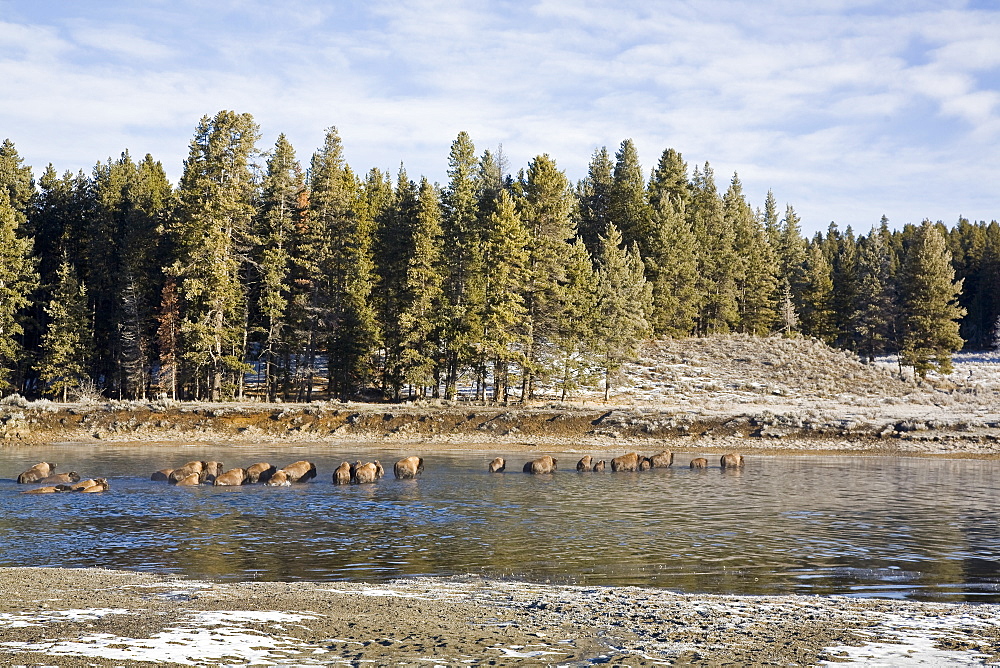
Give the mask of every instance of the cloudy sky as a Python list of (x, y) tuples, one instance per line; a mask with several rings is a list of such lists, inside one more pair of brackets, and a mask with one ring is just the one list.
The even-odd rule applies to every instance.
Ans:
[(265, 0), (0, 1), (0, 139), (8, 136), (37, 175), (49, 161), (60, 171), (86, 169), (128, 148), (135, 157), (152, 152), (176, 182), (198, 118), (225, 108), (251, 113), (262, 127), (261, 149), (268, 149), (284, 131), (304, 162), (321, 143), (325, 127), (338, 126), (349, 164), (360, 173), (373, 166), (444, 181), (449, 144), (462, 129), (470, 133), (479, 151), (502, 145), (514, 172), (539, 153), (549, 153), (574, 181), (584, 176), (593, 150), (605, 145), (613, 152), (626, 137), (635, 141), (647, 173), (665, 148), (679, 149), (691, 168), (710, 162), (722, 190), (737, 171), (752, 204), (760, 207), (768, 189), (796, 208), (808, 233), (834, 222), (864, 232), (884, 214), (896, 225), (923, 220), (1000, 219), (1000, 10), (995, 0), (760, 0), (745, 3), (722, 0), (568, 0), (370, 1)]

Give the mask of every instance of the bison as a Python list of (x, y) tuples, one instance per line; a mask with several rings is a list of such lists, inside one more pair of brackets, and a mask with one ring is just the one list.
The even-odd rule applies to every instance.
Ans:
[(524, 473), (540, 474), (554, 473), (557, 469), (557, 460), (548, 455), (544, 455), (526, 463), (523, 469)]
[(421, 473), (424, 468), (423, 458), (411, 456), (400, 460), (394, 464), (394, 474), (396, 479), (410, 479)]

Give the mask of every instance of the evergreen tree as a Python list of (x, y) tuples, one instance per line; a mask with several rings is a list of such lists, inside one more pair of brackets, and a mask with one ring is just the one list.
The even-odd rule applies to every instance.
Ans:
[(383, 391), (397, 398), (404, 381), (404, 366), (402, 355), (405, 348), (405, 339), (401, 325), (403, 314), (408, 305), (409, 265), (413, 249), (413, 232), (417, 226), (418, 191), (415, 183), (409, 179), (405, 170), (401, 164), (397, 177), (391, 200), (382, 213), (377, 235), (376, 258), (377, 273), (376, 308), (380, 330), (382, 334), (383, 362), (381, 381)]
[(249, 368), (245, 362), (248, 331), (246, 282), (244, 261), (250, 240), (248, 235), (255, 212), (255, 184), (250, 163), (255, 154), (259, 128), (249, 114), (220, 111), (214, 118), (203, 117), (196, 129), (179, 187), (179, 214), (172, 230), (176, 255), (168, 274), (177, 277), (182, 306), (183, 359), (193, 370), (193, 395), (213, 400), (241, 392), (243, 375)]
[(668, 148), (663, 152), (651, 177), (648, 188), (648, 197), (650, 206), (653, 210), (662, 209), (668, 201), (676, 211), (684, 211), (690, 206), (692, 195), (692, 187), (688, 176), (687, 165), (684, 161), (681, 154), (674, 149)]
[(69, 391), (80, 388), (88, 378), (87, 372), (93, 344), (91, 322), (85, 286), (77, 281), (74, 268), (67, 262), (63, 262), (58, 272), (58, 281), (51, 300), (45, 309), (49, 322), (49, 327), (42, 339), (42, 354), (38, 370), (41, 381), (46, 384), (46, 393), (60, 398), (64, 402), (68, 400)]
[(468, 134), (462, 131), (451, 145), (448, 163), (449, 182), (442, 195), (444, 268), (445, 272), (444, 293), (447, 299), (446, 329), (443, 335), (445, 346), (445, 395), (450, 398), (456, 394), (459, 369), (477, 357), (475, 335), (482, 328), (479, 322), (485, 297), (482, 284), (482, 255), (483, 233), (478, 207), (479, 186), (477, 179), (479, 168), (474, 146)]
[(656, 333), (668, 336), (688, 336), (692, 334), (704, 299), (703, 286), (699, 278), (698, 247), (687, 212), (691, 199), (691, 193), (686, 164), (679, 153), (672, 149), (666, 149), (663, 153), (651, 177), (647, 188), (651, 223), (652, 243), (649, 255), (644, 258), (646, 273), (652, 286), (654, 298), (650, 321)]
[(811, 243), (807, 252), (807, 256), (800, 275), (799, 308), (799, 315), (801, 330), (805, 335), (819, 338), (830, 345), (835, 337), (834, 314), (832, 309), (833, 285), (830, 267), (820, 243)]
[(788, 278), (792, 287), (793, 292), (797, 297), (799, 285), (802, 277), (802, 269), (806, 259), (806, 242), (801, 233), (801, 221), (791, 205), (787, 205), (785, 215), (780, 224), (780, 233), (777, 250), (780, 274)]
[[(610, 192), (609, 222), (617, 226), (625, 243), (637, 247), (642, 258), (648, 257), (654, 242), (650, 224), (650, 210), (646, 193), (645, 180), (636, 149), (631, 139), (625, 139), (617, 152)], [(606, 227), (600, 230), (601, 237), (608, 233)]]
[(903, 363), (912, 367), (921, 378), (935, 365), (945, 375), (951, 371), (951, 354), (963, 346), (964, 342), (959, 335), (958, 321), (966, 311), (956, 303), (962, 283), (954, 280), (954, 272), (943, 236), (933, 224), (925, 221), (916, 231), (901, 271), (903, 332), (901, 356)]
[(540, 155), (530, 163), (526, 172), (521, 174), (520, 187), (523, 194), (521, 202), (521, 215), (529, 233), (528, 269), (525, 290), (527, 341), (524, 376), (522, 382), (522, 400), (530, 400), (533, 396), (535, 377), (546, 370), (544, 347), (556, 333), (561, 319), (561, 287), (567, 283), (566, 269), (571, 240), (577, 237), (571, 216), (574, 200), (567, 178), (548, 155)]
[(589, 164), (587, 177), (578, 185), (579, 214), (578, 227), (579, 234), (591, 256), (595, 256), (599, 245), (599, 237), (604, 234), (611, 219), (614, 165), (605, 146), (595, 151)]
[(733, 229), (724, 215), (723, 203), (717, 192), (712, 169), (706, 162), (703, 173), (696, 170), (693, 179), (693, 196), (689, 213), (693, 231), (697, 241), (700, 285), (703, 298), (697, 329), (699, 334), (727, 333), (739, 322), (739, 311), (737, 301), (735, 241)]
[(15, 374), (23, 358), (21, 338), (24, 332), (23, 323), (24, 310), (31, 304), (32, 291), (37, 287), (36, 263), (31, 255), (32, 239), (21, 236), (21, 230), (26, 219), (23, 213), (19, 213), (9, 203), (11, 189), (0, 187), (0, 391), (7, 391), (14, 386)]
[(694, 331), (703, 296), (699, 288), (697, 241), (683, 210), (669, 198), (658, 198), (652, 209), (651, 218), (654, 231), (654, 244), (645, 263), (647, 272), (651, 277), (653, 304), (649, 322), (657, 334), (673, 337), (690, 336)]
[(263, 181), (256, 234), (258, 263), (257, 268), (259, 291), (257, 308), (262, 319), (263, 336), (259, 356), (264, 366), (264, 395), (268, 401), (276, 401), (281, 380), (278, 375), (284, 364), (289, 324), (290, 276), (292, 265), (292, 249), (297, 227), (304, 223), (305, 182), (301, 167), (295, 157), (295, 151), (285, 136), (281, 133), (267, 162), (267, 171)]
[(857, 263), (857, 289), (854, 295), (855, 301), (851, 322), (851, 329), (855, 337), (858, 351), (872, 363), (876, 355), (886, 352), (893, 330), (892, 325), (896, 318), (892, 287), (891, 262), (885, 239), (873, 228), (867, 237), (862, 239), (859, 248)]
[(777, 259), (768, 241), (766, 230), (745, 200), (738, 176), (734, 173), (730, 186), (723, 199), (724, 215), (728, 225), (733, 231), (734, 240), (736, 299), (739, 316), (738, 330), (760, 336), (769, 333), (776, 318), (777, 288)]
[(483, 251), (485, 292), (486, 298), (482, 320), (483, 326), (482, 338), (485, 358), (493, 363), (493, 400), (508, 403), (510, 394), (511, 363), (523, 362), (521, 356), (525, 341), (524, 321), (526, 313), (523, 290), (527, 272), (529, 235), (519, 215), (513, 198), (505, 191), (501, 190), (495, 211), (487, 222), (485, 243)]
[(597, 382), (592, 370), (598, 363), (594, 352), (598, 323), (597, 303), (598, 293), (597, 276), (592, 258), (582, 241), (578, 239), (568, 246), (565, 280), (558, 291), (559, 309), (559, 318), (551, 339), (555, 353), (552, 372), (556, 379), (555, 386), (560, 390), (562, 401), (582, 385)]
[(6, 191), (7, 196), (6, 201), (7, 205), (15, 212), (17, 226), (25, 224), (32, 200), (35, 195), (35, 185), (31, 167), (24, 165), (12, 141), (6, 138), (0, 146), (0, 188)]
[(601, 357), (604, 371), (605, 391), (604, 399), (608, 402), (612, 384), (625, 360), (637, 354), (639, 342), (651, 332), (647, 317), (651, 309), (652, 294), (645, 280), (641, 259), (635, 246), (626, 251), (622, 246), (623, 240), (617, 229), (612, 225), (602, 241), (598, 259), (595, 346)]
[[(401, 349), (399, 354), (401, 370), (399, 377), (402, 382), (417, 387), (419, 395), (424, 396), (426, 386), (438, 386), (435, 374), (438, 364), (438, 354), (442, 347), (439, 337), (444, 326), (442, 313), (445, 297), (443, 292), (445, 276), (442, 265), (443, 247), (442, 216), (439, 191), (425, 178), (421, 178), (415, 208), (409, 221), (412, 226), (408, 231), (406, 255), (407, 263), (399, 324)], [(395, 393), (398, 398), (399, 388), (395, 387)]]
[[(777, 202), (772, 190), (768, 190), (765, 202), (763, 217), (763, 223), (769, 244), (777, 256), (782, 248), (782, 230), (777, 211)], [(779, 272), (783, 272), (784, 268), (779, 257)]]

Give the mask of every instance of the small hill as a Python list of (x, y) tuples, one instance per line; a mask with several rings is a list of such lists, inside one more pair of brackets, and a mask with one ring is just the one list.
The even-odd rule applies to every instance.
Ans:
[[(625, 404), (656, 404), (711, 400), (738, 403), (759, 403), (786, 402), (789, 398), (833, 400), (849, 404), (870, 403), (872, 399), (906, 396), (923, 391), (911, 380), (902, 378), (886, 365), (870, 365), (863, 363), (852, 353), (832, 348), (815, 339), (726, 335), (700, 338), (669, 339), (650, 342), (643, 347), (637, 361), (626, 364), (613, 392), (614, 402)], [(573, 394), (577, 398), (596, 399), (603, 396), (603, 388), (591, 387)]]

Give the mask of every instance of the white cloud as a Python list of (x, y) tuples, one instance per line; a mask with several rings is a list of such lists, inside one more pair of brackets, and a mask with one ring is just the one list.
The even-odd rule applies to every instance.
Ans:
[(481, 150), (502, 143), (515, 171), (538, 153), (549, 152), (573, 179), (583, 177), (594, 147), (606, 144), (613, 152), (625, 136), (636, 140), (647, 172), (668, 145), (682, 151), (691, 166), (711, 161), (721, 181), (738, 169), (748, 195), (759, 206), (768, 188), (796, 206), (808, 226), (824, 227), (831, 219), (866, 227), (885, 212), (898, 224), (923, 218), (995, 217), (1000, 131), (1000, 92), (987, 83), (1000, 67), (1000, 12), (964, 11), (959, 1), (892, 4), (858, 0), (831, 0), (805, 5), (784, 0), (748, 4), (719, 1), (698, 4), (548, 0), (532, 4), (385, 0), (368, 6), (295, 0), (276, 22), (270, 2), (231, 0), (217, 4), (153, 2), (80, 13), (0, 24), (0, 77), (6, 84), (0, 103), (0, 127), (37, 169), (50, 160), (60, 169), (86, 167), (128, 146), (135, 155), (151, 151), (176, 179), (197, 118), (224, 108), (252, 112), (264, 128), (263, 149), (284, 131), (305, 161), (330, 125), (339, 126), (348, 159), (359, 173), (374, 165), (395, 171), (402, 159), (411, 175), (444, 180), (448, 146), (460, 130), (468, 130)]

